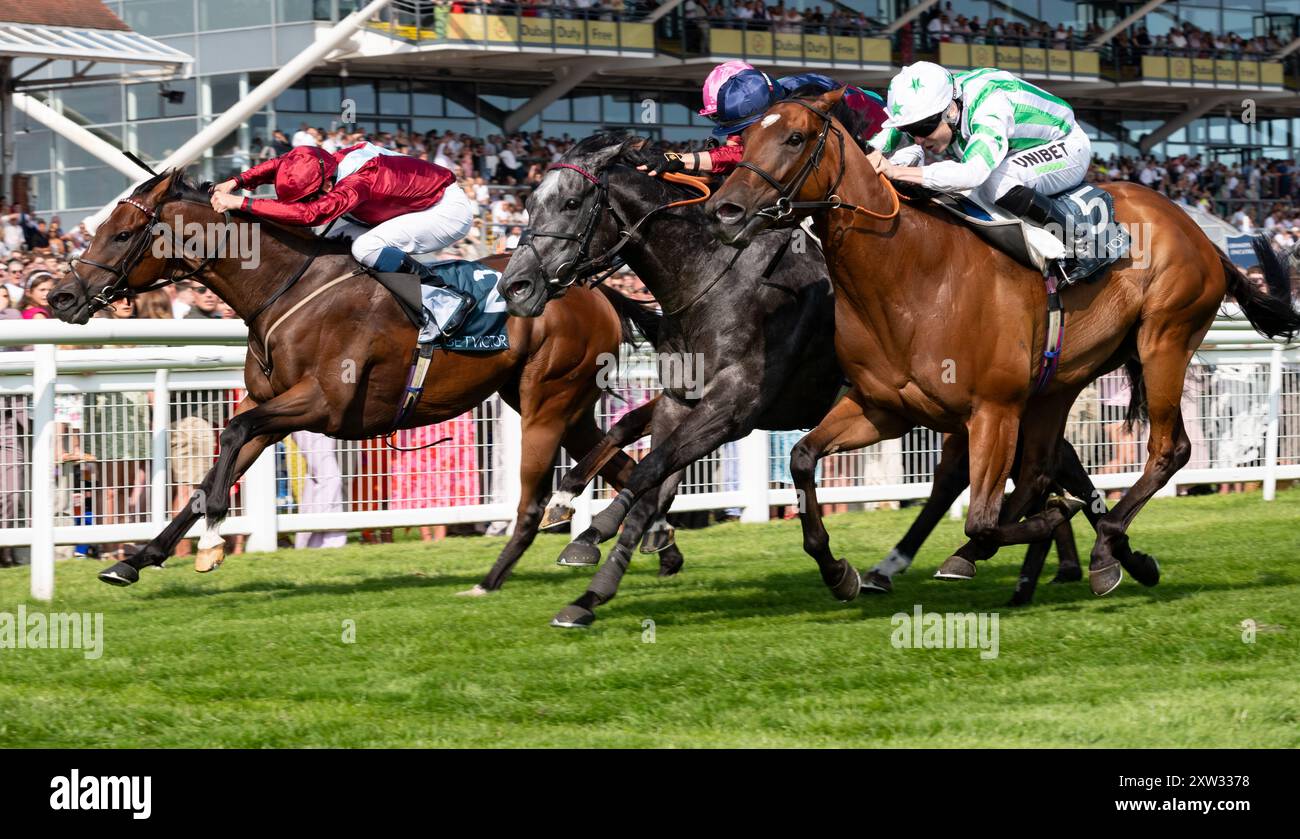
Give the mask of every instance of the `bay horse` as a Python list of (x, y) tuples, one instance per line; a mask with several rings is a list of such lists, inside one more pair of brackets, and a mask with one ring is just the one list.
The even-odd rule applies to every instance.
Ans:
[[(1180, 410), (1185, 372), (1227, 292), (1232, 294), (1256, 330), (1269, 337), (1295, 335), (1300, 323), (1280, 261), (1264, 239), (1254, 240), (1266, 282), (1256, 287), (1212, 243), (1188, 215), (1153, 190), (1129, 183), (1104, 184), (1115, 201), (1115, 221), (1130, 228), (1140, 224), (1154, 234), (1137, 238), (1145, 247), (1114, 265), (1104, 281), (1070, 286), (1062, 294), (1068, 338), (1055, 375), (1042, 392), (1034, 393), (1035, 375), (1046, 331), (1046, 293), (1042, 277), (991, 246), (937, 207), (901, 204), (892, 184), (877, 172), (878, 153), (849, 141), (840, 120), (842, 88), (817, 97), (784, 100), (744, 132), (744, 160), (707, 204), (718, 240), (740, 247), (774, 223), (789, 224), (812, 213), (836, 287), (836, 353), (854, 389), (791, 453), (791, 474), (809, 499), (803, 514), (805, 548), (826, 575), (841, 573), (815, 502), (814, 466), (821, 456), (899, 436), (917, 424), (968, 437), (971, 502), (964, 530), (971, 541), (942, 565), (937, 577), (967, 580), (975, 574), (975, 562), (1000, 545), (1038, 541), (1071, 515), (1069, 508), (1042, 509), (1069, 407), (1087, 383), (1127, 362), (1137, 361), (1151, 426), (1143, 475), (1099, 521), (1089, 569), (1091, 590), (1101, 596), (1118, 586), (1124, 566), (1143, 583), (1159, 578), (1154, 559), (1131, 551), (1126, 531), (1142, 507), (1189, 459), (1191, 448)], [(1003, 493), (1019, 445), (1021, 454), (1014, 492), (1004, 502)]]
[[(799, 248), (785, 231), (761, 236), (743, 251), (718, 250), (707, 228), (708, 218), (697, 206), (673, 206), (692, 193), (681, 186), (646, 176), (635, 168), (645, 157), (645, 138), (609, 132), (584, 139), (549, 172), (527, 202), (532, 229), (498, 282), (510, 314), (529, 318), (547, 311), (547, 303), (586, 277), (599, 275), (611, 267), (611, 250), (630, 265), (666, 311), (654, 341), (656, 351), (689, 362), (700, 376), (694, 389), (668, 375), (661, 397), (627, 414), (564, 479), (547, 512), (564, 505), (596, 474), (604, 459), (651, 428), (655, 447), (633, 470), (620, 493), (560, 555), (562, 564), (595, 564), (600, 559), (598, 544), (623, 531), (585, 593), (556, 615), (552, 625), (569, 628), (591, 625), (596, 607), (612, 599), (648, 520), (669, 507), (682, 469), (724, 443), (740, 439), (755, 429), (803, 429), (818, 424), (833, 403), (844, 382), (832, 346), (835, 311), (825, 264), (811, 236)], [(900, 546), (912, 554), (963, 489), (965, 469), (960, 445), (945, 446), (954, 475), (936, 481), (936, 494)], [(823, 577), (837, 598), (847, 601), (857, 596), (863, 581), (846, 565)], [(888, 590), (887, 577), (867, 590)], [(1062, 579), (1069, 579), (1069, 553)]]
[[(50, 294), (49, 303), (61, 321), (83, 325), (96, 310), (131, 291), (145, 291), (191, 276), (206, 284), (249, 325), (250, 350), (244, 373), (246, 394), (220, 436), (220, 454), (191, 500), (142, 551), (100, 573), (103, 582), (123, 586), (138, 581), (140, 568), (162, 564), (201, 515), (207, 519), (195, 562), (196, 570), (209, 571), (222, 562), (224, 545), (217, 528), (228, 512), (230, 488), (263, 451), (294, 431), (309, 430), (341, 439), (364, 439), (391, 433), (403, 399), (417, 332), (389, 291), (363, 272), (349, 254), (349, 243), (262, 221), (244, 213), (223, 214), (211, 209), (208, 190), (189, 184), (178, 169), (153, 176), (116, 205), (67, 279)], [(612, 291), (580, 289), (541, 318), (508, 320), (508, 349), (484, 354), (435, 349), (420, 401), (398, 427), (413, 428), (444, 421), (471, 410), (495, 392), (522, 416), (521, 492), (514, 532), (479, 589), (498, 589), (535, 536), (559, 445), (580, 458), (602, 437), (592, 413), (599, 391), (596, 374), (635, 320), (651, 331), (658, 316)], [(261, 263), (252, 271), (241, 268), (241, 254), (194, 246), (173, 254), (153, 244), (164, 230), (160, 225), (253, 225)], [(601, 472), (612, 484), (621, 485), (633, 462), (620, 452)]]

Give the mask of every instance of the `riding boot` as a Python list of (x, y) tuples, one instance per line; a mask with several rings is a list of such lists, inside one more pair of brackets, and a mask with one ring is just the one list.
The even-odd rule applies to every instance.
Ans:
[(1097, 255), (1095, 245), (1090, 241), (1091, 232), (1086, 224), (1078, 223), (1064, 200), (1051, 198), (1023, 185), (1017, 185), (995, 202), (1000, 207), (1036, 225), (1053, 231), (1061, 240), (1066, 252), (1064, 257), (1055, 261), (1062, 288), (1080, 280), (1092, 276), (1108, 262)]
[(427, 266), (396, 248), (386, 247), (381, 252), (374, 266), (377, 270), (395, 273), (410, 273), (419, 277), (422, 286), (431, 285), (437, 288), (441, 294), (451, 299), (451, 311), (435, 324), (439, 340), (444, 340), (455, 334), (462, 326), (477, 304), (473, 296), (465, 292), (447, 285), (438, 275)]

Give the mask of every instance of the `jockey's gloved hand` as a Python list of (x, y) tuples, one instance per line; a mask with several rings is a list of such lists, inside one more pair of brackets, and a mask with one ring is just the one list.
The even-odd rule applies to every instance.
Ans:
[(653, 177), (671, 172), (676, 173), (684, 171), (687, 167), (680, 154), (674, 153), (662, 153), (640, 150), (628, 156), (637, 162), (637, 169), (645, 171)]

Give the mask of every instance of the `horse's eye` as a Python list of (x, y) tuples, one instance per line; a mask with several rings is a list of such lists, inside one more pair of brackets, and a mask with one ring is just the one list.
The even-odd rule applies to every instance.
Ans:
[(571, 198), (566, 201), (564, 205), (564, 209), (569, 210), (574, 210), (578, 209), (581, 205), (580, 201), (574, 198)]
[(786, 144), (795, 147), (802, 145), (805, 139), (803, 134), (799, 132), (795, 132), (787, 139)]
[(114, 237), (115, 241), (123, 242), (129, 240), (132, 235), (130, 231), (121, 231)]

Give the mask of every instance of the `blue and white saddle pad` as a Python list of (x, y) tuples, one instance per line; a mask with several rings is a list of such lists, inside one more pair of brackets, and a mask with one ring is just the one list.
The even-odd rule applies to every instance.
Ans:
[[(476, 352), (493, 352), (508, 348), (506, 302), (496, 291), (500, 273), (478, 262), (462, 260), (449, 260), (427, 264), (447, 285), (472, 295), (476, 301), (475, 307), (456, 334), (439, 344), (447, 349)], [(423, 322), (418, 341), (422, 343), (437, 340), (441, 334), (439, 326), (455, 311), (460, 299), (427, 282), (421, 284), (421, 301), (423, 313)]]

